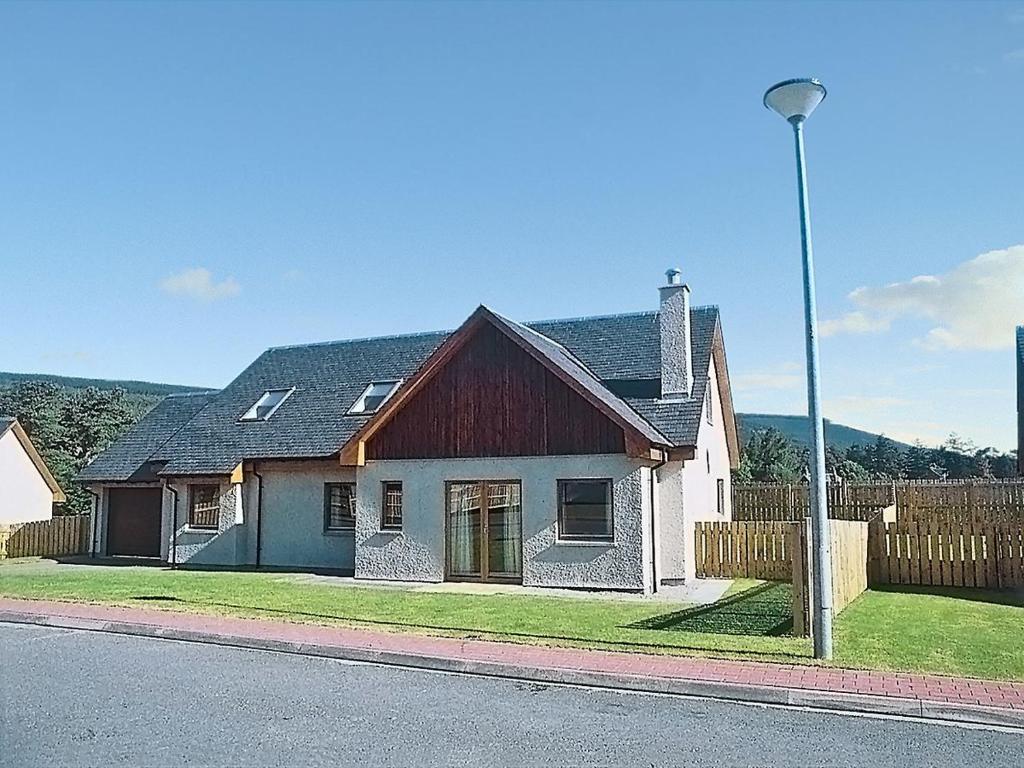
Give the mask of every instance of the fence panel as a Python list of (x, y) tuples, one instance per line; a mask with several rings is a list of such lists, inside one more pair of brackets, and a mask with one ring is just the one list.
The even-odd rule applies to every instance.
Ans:
[(915, 480), (899, 481), (896, 485), (896, 502), (900, 519), (906, 521), (922, 521), (932, 519), (960, 523), (972, 522), (987, 523), (1024, 523), (1024, 482), (1019, 479), (974, 479), (970, 480), (926, 481)]
[(56, 516), (50, 520), (37, 521), (0, 527), (0, 558), (64, 556), (84, 553), (88, 550), (89, 515)]
[(699, 522), (695, 524), (696, 573), (699, 578), (752, 578), (768, 580), (788, 580), (790, 576), (790, 556), (787, 532), (793, 523), (756, 521), (752, 522)]
[[(748, 484), (733, 484), (733, 519), (748, 521), (802, 521), (809, 513), (810, 509), (807, 484), (752, 483)], [(895, 504), (896, 494), (891, 482), (862, 484), (832, 483), (827, 486), (827, 500), (830, 516), (836, 519), (843, 519), (867, 521), (876, 516), (880, 511)]]
[(923, 522), (902, 520), (895, 523), (873, 523), (869, 537), (869, 562), (878, 564), (868, 569), (874, 584), (922, 584), (938, 586), (969, 587), (998, 589), (1024, 587), (1024, 524), (968, 521), (959, 524), (932, 520)]

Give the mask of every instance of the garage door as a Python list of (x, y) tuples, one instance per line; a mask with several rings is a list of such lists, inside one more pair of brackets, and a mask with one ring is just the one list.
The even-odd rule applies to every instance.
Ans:
[(143, 557), (160, 557), (161, 506), (162, 488), (122, 488), (109, 490), (107, 544), (107, 555), (127, 555)]

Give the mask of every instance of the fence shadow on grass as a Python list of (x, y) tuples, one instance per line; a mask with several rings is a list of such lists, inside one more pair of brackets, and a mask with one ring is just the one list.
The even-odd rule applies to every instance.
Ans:
[(627, 628), (652, 630), (774, 637), (792, 634), (793, 625), (791, 598), (792, 588), (790, 584), (768, 582), (729, 596), (710, 604), (659, 615), (628, 625)]

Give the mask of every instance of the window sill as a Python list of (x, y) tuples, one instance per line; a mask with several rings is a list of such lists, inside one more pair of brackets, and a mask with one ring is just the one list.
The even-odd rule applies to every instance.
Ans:
[(331, 537), (346, 536), (352, 536), (355, 532), (355, 528), (346, 528), (344, 529), (329, 529), (323, 531), (323, 535)]
[(385, 535), (395, 535), (395, 536), (403, 534), (403, 528), (380, 528), (378, 532)]
[(186, 526), (180, 533), (200, 535), (216, 535), (220, 533), (220, 530), (216, 528), (195, 528)]
[(617, 548), (617, 543), (613, 540), (567, 539), (556, 539), (556, 545), (561, 546), (599, 547), (606, 548)]

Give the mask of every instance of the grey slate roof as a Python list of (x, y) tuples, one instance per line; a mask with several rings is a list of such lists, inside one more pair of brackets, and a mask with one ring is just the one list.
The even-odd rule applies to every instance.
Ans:
[(12, 427), (16, 420), (16, 418), (12, 416), (0, 415), (0, 436), (2, 436), (6, 431)]
[[(231, 471), (241, 460), (333, 457), (370, 417), (346, 415), (348, 410), (370, 381), (410, 378), (452, 332), (445, 331), (274, 348), (267, 350), (222, 391), (207, 396), (207, 402), (193, 413), (184, 427), (173, 429), (156, 445), (145, 423), (140, 439), (132, 433), (124, 438), (138, 448), (116, 460), (101, 456), (83, 472), (83, 477), (102, 461), (110, 461), (121, 473), (150, 446), (150, 461), (166, 462), (159, 475), (223, 474)], [(691, 309), (695, 384), (690, 399), (663, 403), (655, 397), (622, 399), (612, 394), (610, 381), (645, 380), (657, 386), (661, 362), (658, 312), (650, 312), (526, 323), (505, 322), (551, 361), (565, 370), (654, 442), (682, 446), (696, 443), (714, 332), (719, 322), (717, 307), (698, 307)], [(296, 388), (268, 421), (238, 421), (267, 389), (291, 388)]]
[(106, 481), (126, 481), (136, 479), (152, 479), (148, 472), (147, 463), (156, 451), (216, 396), (216, 392), (180, 393), (168, 395), (155, 406), (129, 431), (80, 471), (78, 479), (86, 483)]

